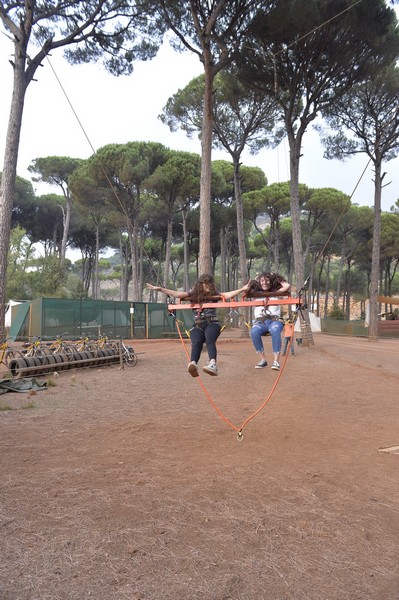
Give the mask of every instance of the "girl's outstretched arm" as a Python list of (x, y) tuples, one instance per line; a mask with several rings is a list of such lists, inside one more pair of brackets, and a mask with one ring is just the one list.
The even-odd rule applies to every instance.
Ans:
[(226, 292), (223, 292), (222, 294), (224, 298), (229, 299), (230, 299), (236, 296), (241, 293), (243, 293), (247, 290), (248, 284), (247, 284), (238, 289)]
[(159, 286), (155, 286), (151, 284), (147, 283), (146, 282), (146, 287), (151, 290), (158, 291), (159, 291), (164, 294), (172, 297), (177, 298), (183, 299), (188, 297), (188, 293), (184, 291), (179, 291), (166, 288)]

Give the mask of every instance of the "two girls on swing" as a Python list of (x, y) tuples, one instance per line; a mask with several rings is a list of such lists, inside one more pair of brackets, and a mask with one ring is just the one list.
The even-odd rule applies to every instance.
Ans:
[[(147, 288), (181, 300), (188, 300), (193, 304), (201, 305), (207, 302), (217, 301), (223, 298), (228, 300), (242, 293), (251, 298), (274, 297), (287, 294), (290, 289), (290, 285), (280, 274), (268, 272), (262, 273), (242, 287), (236, 290), (221, 293), (216, 290), (214, 278), (209, 274), (201, 275), (190, 291), (178, 291), (147, 283)], [(218, 375), (216, 342), (221, 332), (221, 326), (217, 315), (216, 308), (193, 309), (194, 321), (193, 326), (190, 330), (191, 350), (190, 361), (188, 365), (188, 372), (193, 377), (199, 377), (198, 364), (204, 343), (206, 343), (209, 362), (202, 369), (206, 374), (214, 376)], [(267, 307), (256, 306), (254, 310), (254, 321), (251, 331), (251, 337), (254, 347), (260, 358), (255, 368), (267, 367), (262, 338), (266, 333), (270, 333), (272, 341), (272, 349), (274, 358), (272, 369), (279, 370), (279, 357), (281, 350), (281, 332), (283, 328), (283, 323), (280, 319), (280, 305)]]

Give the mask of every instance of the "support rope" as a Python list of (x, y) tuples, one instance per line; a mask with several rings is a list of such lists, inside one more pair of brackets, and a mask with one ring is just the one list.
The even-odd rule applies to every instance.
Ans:
[[(250, 421), (261, 412), (272, 397), (279, 383), (285, 368), (290, 351), (292, 341), (291, 339), (288, 345), (287, 352), (277, 377), (268, 395), (262, 404), (246, 419), (244, 421), (240, 427), (235, 425), (226, 417), (213, 399), (211, 395), (208, 391), (200, 376), (198, 376), (198, 382), (209, 402), (222, 420), (230, 427), (237, 432), (237, 437), (238, 441), (242, 441), (243, 437), (243, 430)], [(175, 318), (176, 325), (179, 337), (188, 361), (190, 361), (190, 357), (180, 329), (179, 321)], [(294, 324), (298, 314), (296, 310), (294, 318)]]

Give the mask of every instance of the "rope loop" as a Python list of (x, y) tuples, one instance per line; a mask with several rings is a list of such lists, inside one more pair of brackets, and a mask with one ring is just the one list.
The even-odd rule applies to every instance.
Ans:
[[(227, 425), (237, 432), (237, 441), (243, 441), (243, 429), (252, 419), (260, 413), (272, 397), (283, 373), (288, 358), (289, 352), (286, 356), (281, 369), (268, 395), (261, 405), (242, 423), (241, 427), (234, 425), (223, 413), (214, 401), (205, 386), (200, 376), (198, 376), (198, 382), (208, 400), (219, 416)], [(190, 360), (186, 345), (183, 338), (178, 319), (175, 320), (175, 321), (179, 337), (188, 361)]]

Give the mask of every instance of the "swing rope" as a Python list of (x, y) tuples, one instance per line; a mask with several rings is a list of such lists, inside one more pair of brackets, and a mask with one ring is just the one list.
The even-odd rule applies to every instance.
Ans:
[[(279, 383), (285, 368), (289, 353), (292, 341), (290, 340), (288, 347), (288, 352), (287, 352), (277, 377), (268, 395), (262, 404), (246, 419), (244, 421), (240, 427), (235, 425), (225, 416), (208, 391), (200, 376), (198, 376), (198, 382), (209, 402), (222, 420), (230, 427), (237, 432), (237, 437), (238, 441), (242, 441), (243, 437), (243, 430), (250, 421), (261, 412), (272, 397)], [(178, 333), (181, 342), (188, 361), (189, 363), (190, 357), (185, 342), (183, 338), (178, 319), (177, 320), (172, 310), (175, 320)], [(295, 311), (294, 324), (297, 316), (298, 311)]]
[[(199, 375), (198, 380), (201, 387), (208, 400), (213, 407), (219, 415), (221, 419), (227, 423), (231, 427), (238, 432), (239, 430), (222, 412), (213, 400), (202, 381)], [(178, 319), (175, 320), (179, 338), (182, 343), (184, 351), (187, 357), (188, 362), (190, 361), (190, 357), (185, 343), (182, 334)]]

